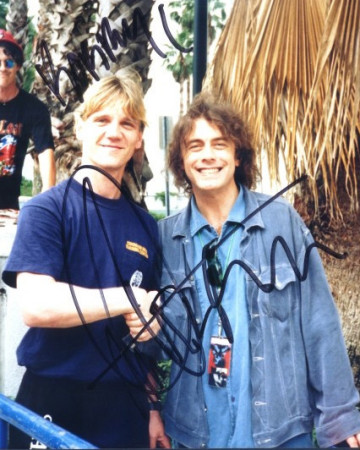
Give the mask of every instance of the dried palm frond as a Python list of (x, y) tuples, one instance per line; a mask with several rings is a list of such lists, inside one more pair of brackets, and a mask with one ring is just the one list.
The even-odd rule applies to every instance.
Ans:
[[(81, 42), (91, 38), (94, 33), (94, 24), (93, 15), (97, 13), (98, 5), (97, 0), (74, 0), (70, 2), (66, 0), (60, 0), (50, 3), (44, 0), (39, 0), (37, 48), (34, 57), (34, 63), (40, 64), (45, 75), (52, 79), (51, 66), (47, 58), (41, 57), (40, 44), (45, 41), (52, 60), (53, 70), (57, 71), (61, 67), (68, 67), (67, 55), (72, 51), (76, 51)], [(73, 86), (66, 75), (60, 76), (59, 89), (60, 95), (67, 99), (65, 108), (45, 84), (38, 74), (33, 85), (33, 92), (46, 103), (49, 108), (52, 118), (54, 131), (56, 168), (57, 168), (57, 183), (67, 177), (79, 163), (81, 155), (81, 149), (79, 143), (75, 138), (73, 122), (73, 112), (79, 103), (78, 97), (74, 94)], [(34, 184), (37, 192), (41, 189), (39, 173), (35, 156), (35, 176)], [(87, 83), (86, 78), (82, 80), (85, 89)]]
[(240, 0), (235, 2), (231, 15), (219, 41), (215, 56), (209, 67), (204, 87), (213, 89), (237, 108), (249, 122), (254, 131), (255, 142), (259, 150), (267, 153), (268, 169), (272, 179), (278, 179), (280, 154), (284, 154), (287, 176), (290, 181), (306, 171), (309, 175), (316, 205), (319, 195), (318, 179), (322, 178), (327, 209), (332, 219), (341, 219), (341, 208), (336, 197), (336, 184), (340, 170), (345, 169), (347, 191), (354, 208), (357, 204), (355, 162), (356, 137), (355, 128), (359, 121), (359, 63), (360, 3), (356, 0), (333, 0), (329, 6), (322, 0), (261, 0)]
[[(305, 158), (309, 163), (309, 170), (313, 177), (320, 171), (323, 178), (324, 192), (331, 216), (341, 216), (341, 206), (338, 199), (338, 180), (340, 175), (344, 173), (344, 185), (352, 210), (356, 210), (358, 206), (358, 187), (356, 169), (356, 161), (357, 141), (356, 130), (360, 131), (360, 3), (355, 0), (337, 0), (331, 4), (327, 15), (313, 82), (311, 96), (304, 118), (302, 133), (304, 144), (307, 149)], [(321, 96), (321, 105), (317, 104), (318, 93), (320, 84), (326, 84), (326, 89)], [(311, 131), (315, 129), (316, 134)]]
[(8, 7), (8, 11), (6, 17), (6, 24), (7, 28), (13, 35), (18, 42), (24, 47), (27, 41), (27, 29), (28, 11), (27, 2), (23, 0), (24, 1), (14, 0), (9, 0)]

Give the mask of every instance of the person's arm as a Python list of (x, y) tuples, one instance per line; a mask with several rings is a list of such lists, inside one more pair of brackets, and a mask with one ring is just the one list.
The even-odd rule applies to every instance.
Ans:
[[(107, 318), (109, 313), (110, 317), (124, 315), (126, 322), (128, 314), (132, 319), (128, 324), (131, 333), (134, 337), (143, 326), (141, 319), (135, 313), (127, 294), (122, 287), (107, 288), (102, 290), (73, 286), (73, 293), (67, 283), (57, 281), (51, 276), (26, 272), (19, 272), (17, 278), (18, 296), (22, 314), (25, 324), (31, 327), (64, 328), (82, 325), (81, 313), (85, 322), (90, 323)], [(152, 317), (149, 311), (156, 292), (152, 291), (148, 293), (142, 288), (132, 288), (137, 303), (146, 321)], [(138, 341), (145, 341), (152, 337), (150, 331), (146, 330), (138, 337)], [(155, 334), (159, 331), (159, 325), (155, 319), (151, 323), (151, 328)], [(103, 292), (104, 302), (101, 294)]]
[(55, 185), (56, 179), (56, 170), (55, 163), (54, 150), (49, 148), (38, 154), (39, 164), (39, 168), (42, 181), (42, 190), (43, 192)]
[(171, 448), (170, 438), (165, 434), (165, 430), (163, 422), (159, 411), (152, 410), (154, 411), (150, 411), (149, 426), (149, 440), (150, 448)]
[[(312, 249), (308, 261), (308, 271), (306, 279), (300, 283), (301, 306), (301, 324), (308, 366), (309, 384), (314, 405), (313, 409), (317, 440), (320, 447), (327, 447), (346, 440), (353, 442), (360, 430), (360, 414), (356, 407), (359, 400), (359, 395), (355, 386), (352, 372), (341, 327), (340, 317), (329, 286), (319, 253), (316, 249)], [(308, 249), (313, 242), (310, 231), (302, 232), (305, 245)], [(298, 251), (297, 254), (302, 256), (297, 260), (297, 266), (302, 268), (305, 252)]]
[(148, 395), (149, 407), (150, 410), (149, 415), (149, 442), (150, 448), (171, 448), (171, 443), (169, 437), (165, 433), (165, 429), (164, 424), (161, 417), (160, 408), (161, 404), (158, 398), (156, 384), (154, 377), (150, 371), (149, 373), (147, 382), (145, 387), (147, 391)]

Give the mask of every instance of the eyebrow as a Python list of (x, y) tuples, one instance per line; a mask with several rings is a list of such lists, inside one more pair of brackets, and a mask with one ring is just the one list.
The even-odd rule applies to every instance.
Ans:
[[(98, 118), (105, 117), (111, 117), (112, 115), (112, 113), (103, 111), (96, 111), (90, 116)], [(129, 116), (125, 116), (120, 119), (122, 121), (131, 121), (135, 123), (137, 122), (136, 119), (134, 119)]]
[[(229, 138), (228, 138), (224, 136), (220, 136), (222, 137), (218, 137), (211, 139), (211, 143), (228, 142), (229, 142)], [(200, 138), (196, 138), (188, 140), (185, 141), (185, 145), (187, 146), (194, 143), (200, 143), (204, 142), (204, 139)]]

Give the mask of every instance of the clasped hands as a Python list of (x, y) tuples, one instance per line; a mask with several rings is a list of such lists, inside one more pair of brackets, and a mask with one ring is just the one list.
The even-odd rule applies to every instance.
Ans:
[(124, 316), (126, 323), (129, 328), (131, 336), (136, 338), (137, 342), (144, 342), (154, 337), (160, 331), (160, 317), (156, 315), (158, 301), (161, 299), (154, 301), (158, 293), (157, 291), (150, 291), (148, 292), (142, 288), (132, 287), (132, 291), (139, 307), (140, 313), (139, 315), (131, 305), (132, 311), (124, 314)]

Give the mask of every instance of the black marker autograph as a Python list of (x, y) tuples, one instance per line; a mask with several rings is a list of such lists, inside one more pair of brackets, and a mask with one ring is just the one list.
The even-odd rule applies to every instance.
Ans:
[[(299, 281), (307, 279), (310, 253), (316, 247), (328, 253), (337, 258), (344, 258), (347, 254), (340, 254), (319, 243), (315, 242), (308, 247), (306, 251), (303, 270), (300, 271), (290, 250), (284, 239), (280, 236), (275, 238), (271, 249), (271, 278), (270, 283), (263, 284), (250, 267), (240, 260), (231, 261), (226, 271), (219, 295), (210, 302), (210, 306), (201, 325), (197, 324), (192, 308), (182, 289), (183, 287), (200, 267), (205, 267), (206, 262), (206, 251), (211, 251), (218, 247), (236, 231), (235, 227), (215, 245), (210, 242), (201, 261), (197, 264), (177, 286), (173, 275), (167, 261), (162, 261), (172, 280), (173, 285), (165, 286), (158, 294), (154, 301), (151, 311), (153, 315), (152, 319), (145, 323), (143, 329), (134, 337), (130, 339), (124, 351), (128, 351), (136, 343), (138, 338), (144, 331), (148, 330), (153, 320), (159, 320), (166, 326), (162, 328), (162, 333), (165, 338), (166, 344), (155, 335), (153, 339), (170, 359), (179, 366), (179, 371), (172, 383), (165, 390), (171, 389), (184, 371), (195, 376), (201, 376), (205, 370), (205, 357), (201, 342), (209, 313), (213, 308), (220, 309), (226, 283), (231, 270), (236, 265), (240, 265), (249, 275), (261, 290), (267, 293), (271, 292), (275, 287), (276, 269), (275, 259), (276, 249), (278, 245), (282, 246)], [(171, 301), (175, 295), (179, 295), (187, 314), (188, 319), (186, 336), (184, 336), (164, 313), (164, 309)], [(239, 227), (288, 190), (297, 184), (305, 180), (307, 176), (303, 176), (280, 191), (246, 217), (242, 222)], [(194, 354), (200, 352), (201, 363), (199, 370), (194, 371), (186, 365), (189, 354)], [(122, 351), (103, 372), (94, 380), (93, 386), (124, 356)], [(179, 338), (184, 343), (185, 351), (182, 355), (174, 345), (175, 337)], [(165, 293), (171, 292), (160, 307), (157, 303), (157, 299)], [(166, 327), (170, 328), (170, 332), (166, 331)], [(174, 337), (170, 337), (170, 333), (174, 333)], [(206, 276), (204, 281), (208, 283)], [(195, 338), (190, 337), (195, 334)]]
[[(96, 71), (95, 56), (98, 55), (107, 71), (110, 69), (109, 60), (116, 63), (116, 57), (114, 53), (119, 47), (124, 48), (128, 45), (128, 41), (133, 41), (137, 38), (140, 28), (145, 34), (147, 39), (154, 50), (160, 57), (165, 58), (167, 55), (158, 47), (149, 30), (146, 19), (140, 8), (135, 8), (133, 14), (131, 27), (125, 18), (122, 21), (122, 32), (112, 29), (108, 18), (102, 18), (99, 31), (96, 33), (95, 38), (99, 45), (95, 44), (90, 48), (87, 40), (82, 41), (79, 52), (69, 52), (66, 56), (69, 66), (70, 67), (62, 66), (56, 70), (47, 44), (44, 39), (39, 42), (39, 51), (42, 64), (35, 64), (36, 70), (46, 85), (64, 107), (66, 105), (66, 101), (60, 93), (60, 78), (61, 74), (65, 74), (68, 78), (75, 92), (76, 97), (79, 101), (83, 102), (83, 93), (87, 86), (87, 71), (95, 80), (99, 81), (99, 76)], [(173, 46), (181, 52), (188, 53), (192, 51), (193, 47), (186, 48), (180, 45), (171, 33), (164, 10), (164, 6), (162, 3), (158, 8), (162, 24), (167, 37)]]

